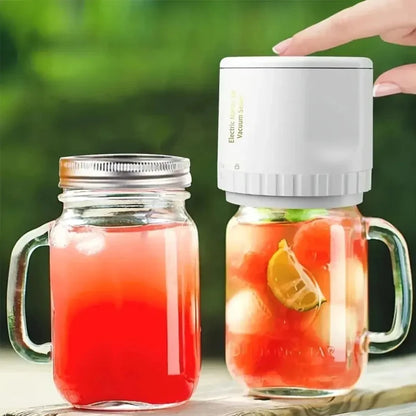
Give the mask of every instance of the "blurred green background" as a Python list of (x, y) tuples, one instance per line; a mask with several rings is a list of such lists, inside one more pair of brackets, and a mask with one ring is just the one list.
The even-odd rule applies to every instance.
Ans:
[[(25, 232), (60, 215), (61, 207), (57, 200), (58, 158), (64, 155), (115, 152), (142, 152), (175, 154), (189, 157), (192, 162), (193, 186), (188, 208), (199, 228), (200, 236), (203, 349), (205, 356), (222, 356), (224, 324), (224, 236), (226, 223), (236, 210), (216, 187), (216, 166), (218, 66), (221, 57), (240, 55), (270, 55), (272, 46), (300, 29), (352, 4), (352, 1), (320, 0), (296, 1), (168, 1), (96, 0), (38, 1), (2, 1), (0, 5), (1, 67), (0, 133), (1, 137), (1, 316), (1, 342), (8, 345), (5, 324), (5, 295), (9, 256), (14, 242)], [(375, 100), (375, 115), (373, 190), (367, 194), (361, 208), (365, 215), (384, 217), (398, 227), (406, 237), (415, 263), (416, 243), (415, 211), (416, 97), (402, 95)], [(370, 243), (370, 326), (372, 330), (388, 330), (392, 318), (393, 294), (388, 253), (380, 244)], [(33, 258), (29, 277), (28, 318), (31, 336), (39, 343), (49, 338), (48, 249), (40, 249)], [(375, 62), (375, 76), (394, 66), (416, 61), (415, 49), (386, 44), (377, 38), (354, 42), (326, 53), (332, 55), (368, 56)], [(396, 353), (416, 351), (416, 331), (412, 330), (408, 339)]]

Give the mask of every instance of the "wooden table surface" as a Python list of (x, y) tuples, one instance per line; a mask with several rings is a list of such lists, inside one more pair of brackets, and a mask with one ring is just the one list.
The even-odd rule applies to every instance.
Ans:
[[(204, 363), (200, 382), (197, 391), (190, 402), (182, 406), (162, 411), (128, 412), (128, 416), (138, 415), (143, 416), (157, 415), (164, 416), (172, 415), (197, 416), (301, 416), (347, 415), (362, 416), (416, 416), (416, 354), (404, 357), (390, 359), (378, 360), (370, 363), (366, 373), (355, 390), (347, 396), (333, 398), (305, 400), (259, 400), (244, 396), (241, 387), (230, 378), (223, 363), (209, 361)], [(50, 365), (38, 365), (25, 362), (9, 351), (0, 351), (0, 415), (41, 416), (79, 416), (87, 414), (112, 416), (115, 412), (81, 412), (64, 405), (53, 384)], [(27, 408), (33, 408), (29, 413)]]

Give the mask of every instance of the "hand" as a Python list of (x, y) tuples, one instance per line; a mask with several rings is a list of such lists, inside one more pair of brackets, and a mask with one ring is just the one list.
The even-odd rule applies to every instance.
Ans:
[[(378, 35), (384, 41), (401, 45), (409, 45), (416, 46), (416, 0), (365, 0), (297, 33), (291, 38), (285, 40), (273, 47), (273, 51), (282, 56), (297, 55), (306, 55), (317, 51), (321, 51), (359, 39)], [(416, 94), (416, 63), (395, 68), (384, 73), (375, 81), (374, 90), (374, 96), (382, 96), (400, 93)]]

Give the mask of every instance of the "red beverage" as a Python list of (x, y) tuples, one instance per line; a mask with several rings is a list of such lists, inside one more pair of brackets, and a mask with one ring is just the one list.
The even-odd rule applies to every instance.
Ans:
[(65, 398), (77, 407), (109, 402), (162, 404), (184, 402), (191, 396), (197, 381), (200, 369), (199, 320), (198, 299), (199, 295), (198, 270), (198, 247), (196, 231), (192, 224), (149, 225), (105, 228), (90, 226), (68, 229), (58, 223), (52, 231), (50, 260), (52, 304), (52, 339), (55, 383)]
[(362, 348), (363, 336), (367, 330), (366, 241), (361, 234), (362, 228), (358, 217), (345, 218), (335, 217), (296, 222), (287, 221), (256, 223), (252, 224), (235, 218), (230, 221), (227, 231), (227, 305), (226, 348), (227, 364), (232, 374), (254, 392), (273, 394), (273, 388), (285, 395), (285, 390), (335, 391), (351, 388), (358, 380), (366, 361), (366, 354)]

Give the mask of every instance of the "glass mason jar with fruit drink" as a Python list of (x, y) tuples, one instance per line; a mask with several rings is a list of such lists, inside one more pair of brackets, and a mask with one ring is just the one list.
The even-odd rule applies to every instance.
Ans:
[[(293, 57), (256, 57), (252, 58), (226, 58), (221, 62), (220, 91), (218, 181), (229, 202), (240, 206), (228, 225), (226, 235), (226, 358), (229, 371), (248, 388), (251, 394), (268, 397), (288, 396), (305, 397), (341, 394), (347, 392), (357, 383), (366, 365), (368, 352), (381, 353), (392, 350), (404, 340), (410, 324), (412, 293), (408, 251), (404, 239), (392, 225), (381, 219), (363, 217), (357, 207), (371, 183), (372, 155), (372, 62), (364, 58)], [(386, 333), (371, 332), (368, 328), (367, 291), (367, 239), (379, 239), (387, 245), (391, 254), (396, 301), (392, 329)]]
[[(65, 399), (76, 407), (101, 410), (125, 410), (161, 408), (179, 404), (189, 399), (196, 385), (200, 369), (200, 339), (198, 241), (196, 226), (185, 210), (185, 201), (190, 195), (184, 190), (191, 182), (188, 159), (173, 156), (129, 154), (64, 157), (60, 161), (60, 185), (64, 191), (59, 197), (65, 206), (59, 218), (24, 235), (17, 243), (13, 251), (10, 265), (8, 295), (8, 318), (10, 339), (17, 352), (26, 359), (43, 362), (53, 359), (55, 385)], [(41, 245), (50, 245), (51, 310), (52, 314), (52, 344), (36, 345), (29, 339), (26, 327), (24, 305), (27, 262), (33, 250)]]

